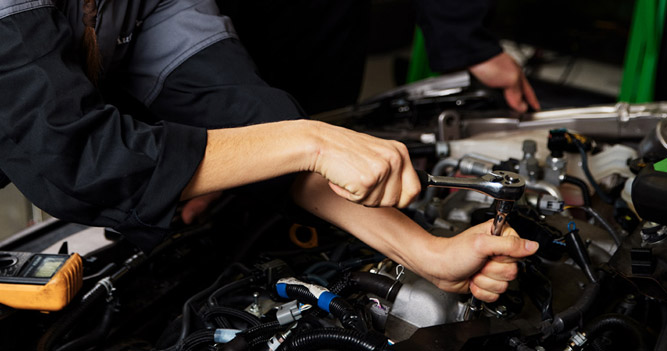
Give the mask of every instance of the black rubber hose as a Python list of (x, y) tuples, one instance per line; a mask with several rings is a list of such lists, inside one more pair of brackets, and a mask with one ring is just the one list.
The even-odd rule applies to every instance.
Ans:
[(387, 341), (377, 337), (372, 337), (353, 330), (349, 330), (333, 328), (326, 328), (313, 330), (294, 335), (285, 341), (278, 349), (280, 351), (312, 351), (325, 349), (328, 350), (354, 351), (380, 351), (387, 350)]
[(208, 320), (216, 316), (226, 316), (233, 317), (248, 323), (251, 327), (255, 327), (261, 325), (260, 320), (255, 316), (245, 311), (239, 310), (232, 308), (220, 306), (212, 307), (205, 311), (202, 316), (204, 320)]
[(113, 313), (115, 312), (115, 307), (113, 303), (109, 303), (106, 308), (99, 326), (82, 337), (71, 341), (55, 350), (57, 351), (69, 351), (84, 350), (97, 344), (106, 337), (109, 331)]
[(329, 288), (333, 293), (345, 296), (351, 291), (357, 291), (359, 290), (379, 296), (389, 301), (393, 302), (402, 286), (402, 283), (387, 276), (365, 272), (347, 272)]
[(355, 283), (362, 291), (374, 294), (382, 297), (389, 301), (393, 302), (402, 286), (402, 283), (387, 276), (365, 272), (353, 272), (351, 275), (351, 281)]
[(588, 162), (588, 158), (587, 153), (584, 147), (578, 139), (574, 135), (570, 134), (570, 136), (577, 147), (581, 156), (582, 168), (586, 177), (587, 178), (598, 195), (603, 201), (609, 204), (613, 204), (613, 199), (605, 192), (602, 189), (592, 175), (589, 168)]
[(622, 314), (604, 314), (595, 318), (588, 323), (584, 329), (586, 332), (588, 338), (591, 342), (596, 339), (597, 336), (606, 331), (617, 333), (623, 333), (623, 336), (632, 338), (630, 345), (635, 345), (635, 351), (649, 351), (646, 340), (648, 336), (647, 332), (644, 326), (632, 318)]
[(582, 194), (584, 205), (585, 206), (590, 207), (591, 205), (591, 198), (587, 184), (582, 180), (579, 178), (571, 176), (566, 175), (563, 180), (564, 183), (568, 183), (577, 186), (580, 190)]
[[(576, 326), (581, 324), (583, 320), (583, 316), (595, 302), (600, 292), (600, 283), (590, 283), (586, 285), (581, 296), (574, 305), (556, 315), (550, 325), (543, 329), (543, 333), (546, 337), (571, 329)], [(598, 277), (598, 281), (600, 281), (602, 277)]]

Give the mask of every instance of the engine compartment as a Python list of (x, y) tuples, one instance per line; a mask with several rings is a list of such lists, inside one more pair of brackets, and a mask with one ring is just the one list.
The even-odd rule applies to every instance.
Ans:
[[(461, 76), (445, 76), (392, 91), (343, 111), (318, 116), (323, 120), (406, 143), (416, 167), (437, 175), (474, 178), (498, 171), (518, 172), (526, 181), (526, 193), (515, 205), (507, 221), (521, 236), (541, 243), (536, 255), (519, 261), (519, 276), (497, 302), (486, 304), (480, 318), (463, 320), (469, 296), (444, 292), (346, 233), (295, 208), (281, 213), (263, 199), (234, 193), (224, 195), (197, 225), (174, 224), (178, 230), (151, 254), (141, 252), (110, 229), (87, 227), (55, 220), (22, 233), (0, 244), (1, 251), (80, 252), (84, 263), (84, 286), (69, 306), (58, 312), (23, 311), (0, 306), (1, 350), (495, 350), (667, 350), (667, 198), (666, 167), (660, 162), (667, 157), (667, 105), (660, 103), (639, 105), (619, 104), (539, 112), (519, 116), (491, 109), (498, 101), (490, 92), (474, 88)], [(434, 235), (451, 236), (493, 217), (494, 199), (474, 191), (429, 188), (404, 212)], [(101, 239), (89, 249), (78, 249), (78, 233)]]

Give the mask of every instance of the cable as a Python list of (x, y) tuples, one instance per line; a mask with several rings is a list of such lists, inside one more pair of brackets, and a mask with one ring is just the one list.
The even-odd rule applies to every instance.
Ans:
[(613, 239), (618, 247), (620, 247), (622, 242), (621, 235), (614, 229), (612, 225), (601, 216), (597, 211), (590, 207), (586, 206), (570, 206), (572, 205), (563, 207), (566, 209), (575, 208), (583, 210), (601, 224), (607, 231)]
[(586, 177), (593, 187), (600, 198), (606, 203), (611, 204), (613, 203), (613, 199), (605, 192), (602, 189), (592, 175), (589, 168), (588, 162), (588, 158), (587, 153), (584, 147), (578, 139), (572, 133), (567, 133), (576, 145), (581, 157), (582, 166), (584, 173)]
[(327, 349), (328, 350), (342, 350), (347, 351), (351, 350), (362, 351), (378, 351), (387, 350), (388, 346), (386, 339), (374, 336), (370, 334), (363, 334), (357, 331), (334, 328), (324, 328), (303, 332), (288, 339), (277, 349), (280, 351), (303, 351)]
[(179, 348), (179, 350), (188, 351), (200, 350), (202, 345), (214, 343), (214, 336), (215, 330), (202, 329), (194, 332), (185, 339), (183, 343), (183, 346)]
[(217, 298), (225, 294), (230, 291), (246, 286), (254, 281), (254, 276), (249, 276), (227, 284), (214, 291), (208, 298), (208, 303), (210, 306), (214, 306), (218, 304), (217, 302)]
[(220, 315), (234, 317), (247, 323), (252, 327), (256, 327), (261, 325), (260, 320), (255, 316), (245, 311), (227, 307), (219, 306), (215, 307), (212, 307), (203, 313), (203, 319), (208, 321), (212, 317)]
[[(215, 289), (219, 286), (223, 279), (227, 278), (233, 268), (239, 268), (235, 265), (229, 265), (220, 275), (212, 285), (188, 299), (183, 305), (181, 333), (177, 342), (177, 345), (182, 344), (189, 332), (190, 324), (190, 318), (192, 310), (192, 304), (196, 301), (211, 293)], [(225, 287), (238, 282), (247, 280), (252, 281), (255, 277), (249, 276), (233, 283), (226, 285)], [(220, 291), (222, 289), (218, 289), (216, 292)]]
[(114, 262), (110, 263), (104, 267), (99, 271), (93, 274), (83, 277), (83, 281), (85, 282), (90, 280), (97, 279), (106, 275), (108, 275), (109, 272), (115, 268), (116, 268), (116, 264)]

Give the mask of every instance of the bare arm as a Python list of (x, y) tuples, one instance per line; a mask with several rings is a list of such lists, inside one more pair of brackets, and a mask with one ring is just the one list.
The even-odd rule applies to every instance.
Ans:
[(490, 222), (484, 223), (470, 229), (452, 238), (440, 238), (431, 235), (395, 208), (373, 208), (361, 206), (344, 200), (332, 193), (326, 185), (326, 180), (316, 174), (306, 172), (298, 179), (293, 188), (293, 196), (296, 202), (307, 210), (351, 233), (390, 258), (432, 282), (443, 290), (461, 293), (472, 291), (474, 295), (485, 301), (494, 301), (507, 287), (509, 282), (515, 278), (517, 271), (515, 259), (533, 254), (537, 249), (537, 243), (519, 238), (515, 231), (508, 227), (501, 237), (490, 236)]
[(205, 194), (267, 179), (294, 172), (309, 171), (319, 173), (329, 181), (329, 187), (338, 195), (348, 200), (370, 206), (406, 206), (420, 191), (419, 181), (411, 164), (404, 144), (372, 137), (368, 135), (316, 121), (300, 120), (270, 123), (230, 129), (209, 130), (205, 155), (197, 171), (181, 195), (183, 200)]

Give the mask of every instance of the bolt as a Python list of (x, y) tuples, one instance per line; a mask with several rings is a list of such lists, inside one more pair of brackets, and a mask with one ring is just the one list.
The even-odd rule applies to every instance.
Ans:
[(500, 305), (496, 307), (496, 313), (501, 316), (505, 316), (507, 313), (507, 307), (503, 305)]
[(252, 296), (253, 296), (253, 303), (250, 307), (249, 312), (256, 315), (259, 314), (260, 310), (259, 298), (259, 294), (258, 292), (254, 292)]

